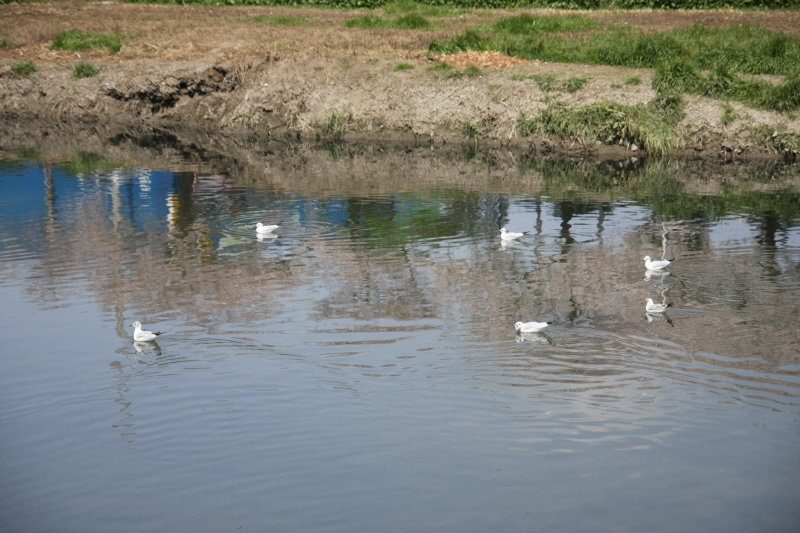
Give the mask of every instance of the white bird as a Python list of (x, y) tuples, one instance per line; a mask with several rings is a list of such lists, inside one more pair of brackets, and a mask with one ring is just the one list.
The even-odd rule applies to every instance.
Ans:
[(665, 260), (661, 260), (651, 261), (650, 256), (645, 256), (643, 260), (645, 264), (646, 269), (651, 270), (658, 270), (662, 269), (671, 263), (675, 259)]
[(283, 221), (282, 221), (277, 224), (265, 225), (261, 223), (262, 222), (257, 223), (256, 232), (259, 233), (271, 233), (275, 230), (279, 228)]
[(525, 333), (531, 333), (536, 332), (548, 326), (550, 324), (547, 322), (529, 322), (525, 323), (521, 322), (516, 322), (514, 326), (516, 332)]
[(671, 304), (660, 304), (654, 303), (651, 298), (646, 298), (646, 300), (641, 303), (646, 303), (646, 313), (660, 313), (665, 311)]
[(143, 330), (139, 321), (135, 321), (131, 326), (135, 328), (134, 335), (134, 341), (139, 342), (144, 342), (153, 341), (160, 335), (165, 332), (154, 332)]
[(516, 239), (523, 236), (528, 234), (528, 232), (523, 232), (519, 233), (509, 232), (504, 228), (501, 228), (499, 231), (501, 235), (501, 239), (506, 241)]

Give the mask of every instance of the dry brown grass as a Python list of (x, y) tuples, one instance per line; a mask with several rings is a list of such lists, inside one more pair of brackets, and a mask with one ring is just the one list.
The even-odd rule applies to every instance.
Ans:
[[(112, 56), (106, 51), (81, 52), (81, 58), (118, 60), (155, 59), (171, 61), (194, 59), (221, 59), (261, 55), (266, 53), (302, 51), (322, 54), (346, 52), (361, 55), (387, 55), (401, 58), (417, 55), (425, 51), (432, 40), (445, 40), (469, 28), (509, 16), (507, 11), (486, 12), (436, 20), (438, 30), (426, 31), (362, 29), (344, 29), (345, 20), (361, 15), (364, 11), (342, 11), (272, 7), (213, 7), (91, 3), (79, 0), (58, 0), (48, 4), (0, 4), (0, 38), (21, 44), (21, 48), (0, 50), (0, 60), (74, 61), (76, 53), (49, 51), (49, 44), (55, 35), (75, 27), (90, 32), (113, 32), (127, 34), (126, 44), (119, 55)], [(747, 12), (725, 11), (703, 12), (585, 12), (604, 23), (629, 24), (651, 32), (700, 23), (710, 26), (752, 24), (800, 36), (800, 12)], [(276, 26), (250, 22), (255, 17), (279, 17), (303, 16), (309, 20), (305, 26)], [(537, 10), (553, 14), (553, 10)]]

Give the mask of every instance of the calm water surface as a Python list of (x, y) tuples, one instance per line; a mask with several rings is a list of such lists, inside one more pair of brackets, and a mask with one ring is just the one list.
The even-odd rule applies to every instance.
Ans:
[[(797, 165), (780, 166), (714, 189), (687, 165), (654, 164), (600, 171), (588, 165), (526, 163), (502, 176), (492, 176), (492, 162), (428, 158), (405, 166), (376, 153), (363, 158), (324, 154), (302, 160), (273, 153), (256, 167), (212, 165), (200, 158), (177, 158), (166, 168), (156, 161), (122, 165), (80, 154), (55, 160), (32, 156), (0, 160), (0, 479), (0, 522), (4, 531), (453, 531), (789, 532), (800, 529), (800, 218)], [(133, 343), (131, 323), (137, 319), (148, 329), (167, 331), (156, 343)], [(541, 333), (516, 336), (512, 326), (517, 320), (553, 322)], [(677, 259), (662, 273), (645, 273), (644, 255)], [(276, 235), (257, 240), (254, 229), (256, 222), (284, 221)], [(642, 302), (646, 297), (673, 305), (662, 315), (646, 316)], [(501, 226), (531, 234), (502, 247), (497, 231)]]

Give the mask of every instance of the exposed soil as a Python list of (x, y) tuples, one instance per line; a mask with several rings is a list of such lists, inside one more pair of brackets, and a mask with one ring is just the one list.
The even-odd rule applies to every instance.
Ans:
[[(516, 124), (520, 111), (533, 116), (552, 97), (575, 107), (607, 100), (630, 104), (651, 100), (650, 71), (528, 61), (487, 53), (431, 58), (426, 52), (429, 41), (446, 39), (476, 25), (509, 16), (507, 11), (482, 11), (434, 21), (437, 29), (430, 31), (346, 29), (343, 22), (365, 13), (268, 7), (228, 8), (156, 6), (62, 1), (46, 4), (0, 4), (0, 37), (21, 46), (0, 49), (0, 116), (4, 121), (29, 122), (111, 123), (197, 129), (218, 134), (255, 134), (271, 138), (296, 137), (311, 139), (334, 134), (322, 126), (335, 113), (340, 117), (345, 139), (397, 138), (418, 143), (480, 143), (497, 146), (514, 145), (541, 150), (610, 150), (630, 155), (638, 146), (603, 146), (520, 136)], [(686, 117), (678, 127), (682, 142), (680, 153), (698, 156), (769, 156), (771, 151), (753, 141), (750, 132), (754, 125), (766, 124), (779, 133), (800, 134), (800, 118), (746, 108), (732, 102), (740, 118), (725, 127), (720, 100), (687, 96)], [(643, 12), (585, 12), (604, 23), (630, 24), (651, 32), (696, 24), (715, 26), (750, 24), (800, 36), (800, 12), (739, 12), (735, 11)], [(53, 36), (72, 27), (91, 32), (120, 32), (128, 36), (119, 54), (100, 49), (81, 53), (49, 50)], [(535, 74), (588, 77), (589, 83), (577, 93), (544, 93), (529, 76)], [(440, 60), (461, 68), (474, 64), (481, 69), (481, 76), (453, 78), (432, 67)], [(74, 79), (70, 67), (85, 60), (104, 69), (94, 78)], [(283, 26), (254, 22), (255, 17), (280, 17), (306, 18), (305, 25)], [(17, 61), (35, 61), (39, 71), (24, 78), (11, 73), (10, 66)], [(637, 75), (643, 83), (627, 86), (623, 81)], [(414, 67), (398, 71), (399, 62)]]

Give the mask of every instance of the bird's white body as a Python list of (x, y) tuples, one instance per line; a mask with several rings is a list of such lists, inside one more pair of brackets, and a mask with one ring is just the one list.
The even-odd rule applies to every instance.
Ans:
[(256, 232), (262, 234), (272, 233), (275, 230), (279, 228), (282, 222), (277, 224), (265, 225), (260, 222), (257, 223)]
[(514, 233), (516, 232), (507, 232), (506, 228), (501, 228), (499, 231), (501, 235), (501, 239), (505, 241), (516, 239), (525, 235), (529, 232)]
[(643, 260), (645, 264), (646, 269), (651, 270), (658, 270), (662, 269), (670, 264), (674, 260), (660, 260), (652, 261), (650, 256), (645, 256)]
[(642, 303), (646, 303), (646, 313), (660, 313), (665, 311), (670, 304), (660, 304), (654, 303), (651, 298), (646, 298), (646, 300)]
[(164, 332), (154, 332), (143, 330), (140, 321), (135, 321), (131, 326), (135, 327), (134, 336), (134, 341), (139, 342), (144, 342), (153, 341), (160, 335)]
[(521, 322), (516, 322), (514, 327), (517, 332), (524, 333), (531, 333), (536, 332), (550, 325), (546, 322), (529, 322), (525, 323)]

